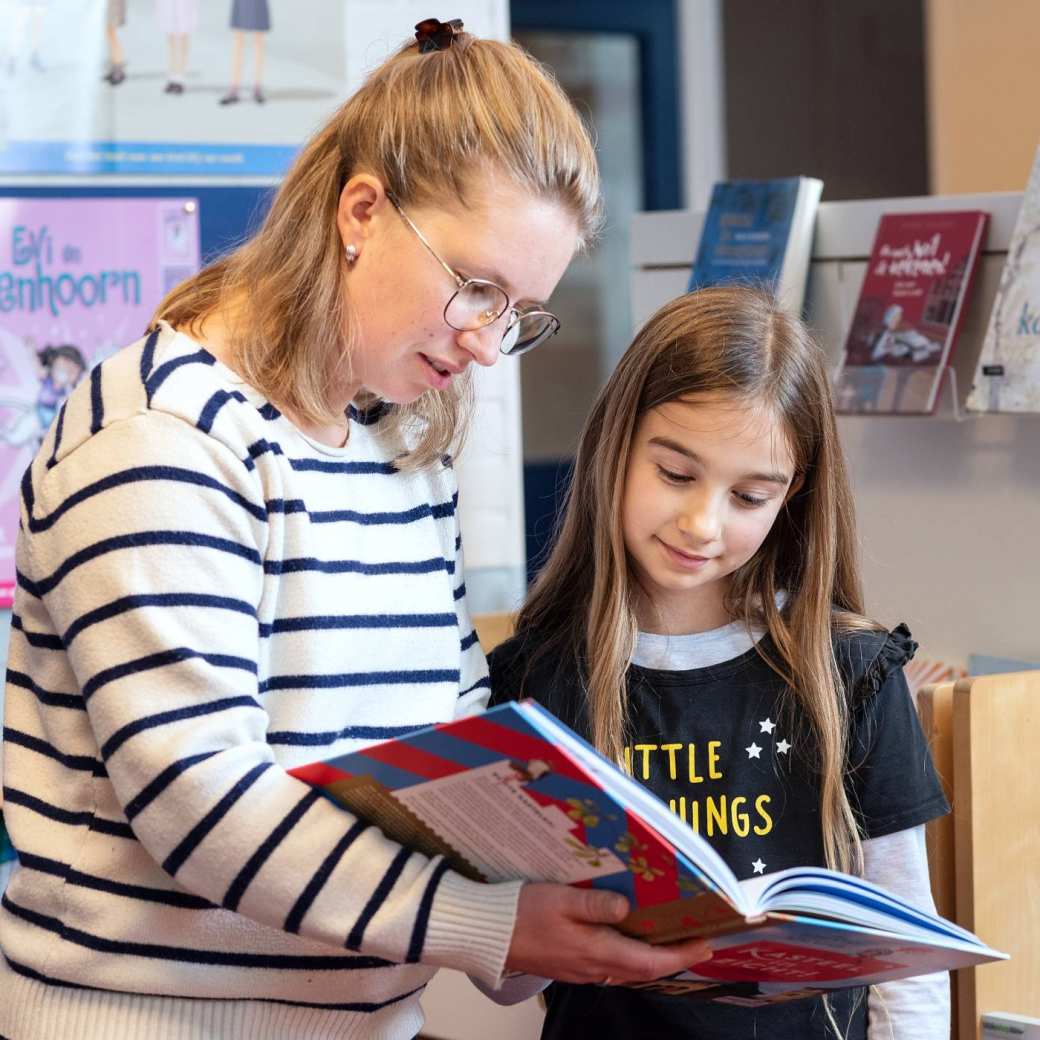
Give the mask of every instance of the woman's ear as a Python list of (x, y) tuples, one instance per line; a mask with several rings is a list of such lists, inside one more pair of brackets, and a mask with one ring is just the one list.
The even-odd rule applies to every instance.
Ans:
[(353, 244), (359, 250), (362, 242), (371, 236), (374, 218), (387, 201), (385, 189), (379, 179), (370, 174), (360, 173), (350, 177), (341, 192), (337, 212), (337, 227), (343, 247)]

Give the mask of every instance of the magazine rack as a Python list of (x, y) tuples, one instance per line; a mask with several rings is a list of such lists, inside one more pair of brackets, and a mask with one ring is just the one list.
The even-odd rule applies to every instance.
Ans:
[(953, 808), (951, 815), (927, 825), (932, 886), (939, 912), (978, 934), (987, 943), (1012, 955), (1008, 961), (957, 971), (954, 978), (954, 1040), (977, 1040), (982, 1014), (993, 1010), (1040, 1017), (1040, 785), (1036, 784), (1031, 738), (1040, 724), (1040, 671), (966, 678), (923, 688), (918, 695), (918, 711)]

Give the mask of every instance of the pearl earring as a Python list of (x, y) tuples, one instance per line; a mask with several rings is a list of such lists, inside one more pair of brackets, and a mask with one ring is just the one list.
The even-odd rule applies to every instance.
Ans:
[(353, 265), (356, 261), (359, 255), (357, 247), (352, 243), (346, 245), (344, 250), (346, 261), (349, 265)]

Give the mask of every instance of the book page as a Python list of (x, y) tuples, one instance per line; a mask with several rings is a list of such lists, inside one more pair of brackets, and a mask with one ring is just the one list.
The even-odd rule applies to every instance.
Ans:
[(528, 770), (537, 769), (537, 763), (520, 764), (504, 759), (475, 769), (397, 790), (394, 795), (492, 882), (524, 877), (530, 880), (569, 883), (627, 872), (627, 867), (611, 850), (591, 848), (573, 835), (577, 823), (554, 805), (540, 805), (526, 790), (526, 784), (534, 778)]

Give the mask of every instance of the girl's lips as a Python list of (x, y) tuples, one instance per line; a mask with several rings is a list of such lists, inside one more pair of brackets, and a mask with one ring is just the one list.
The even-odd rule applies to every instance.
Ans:
[(682, 568), (690, 570), (699, 570), (713, 558), (684, 552), (673, 547), (667, 543), (658, 539), (668, 559)]

